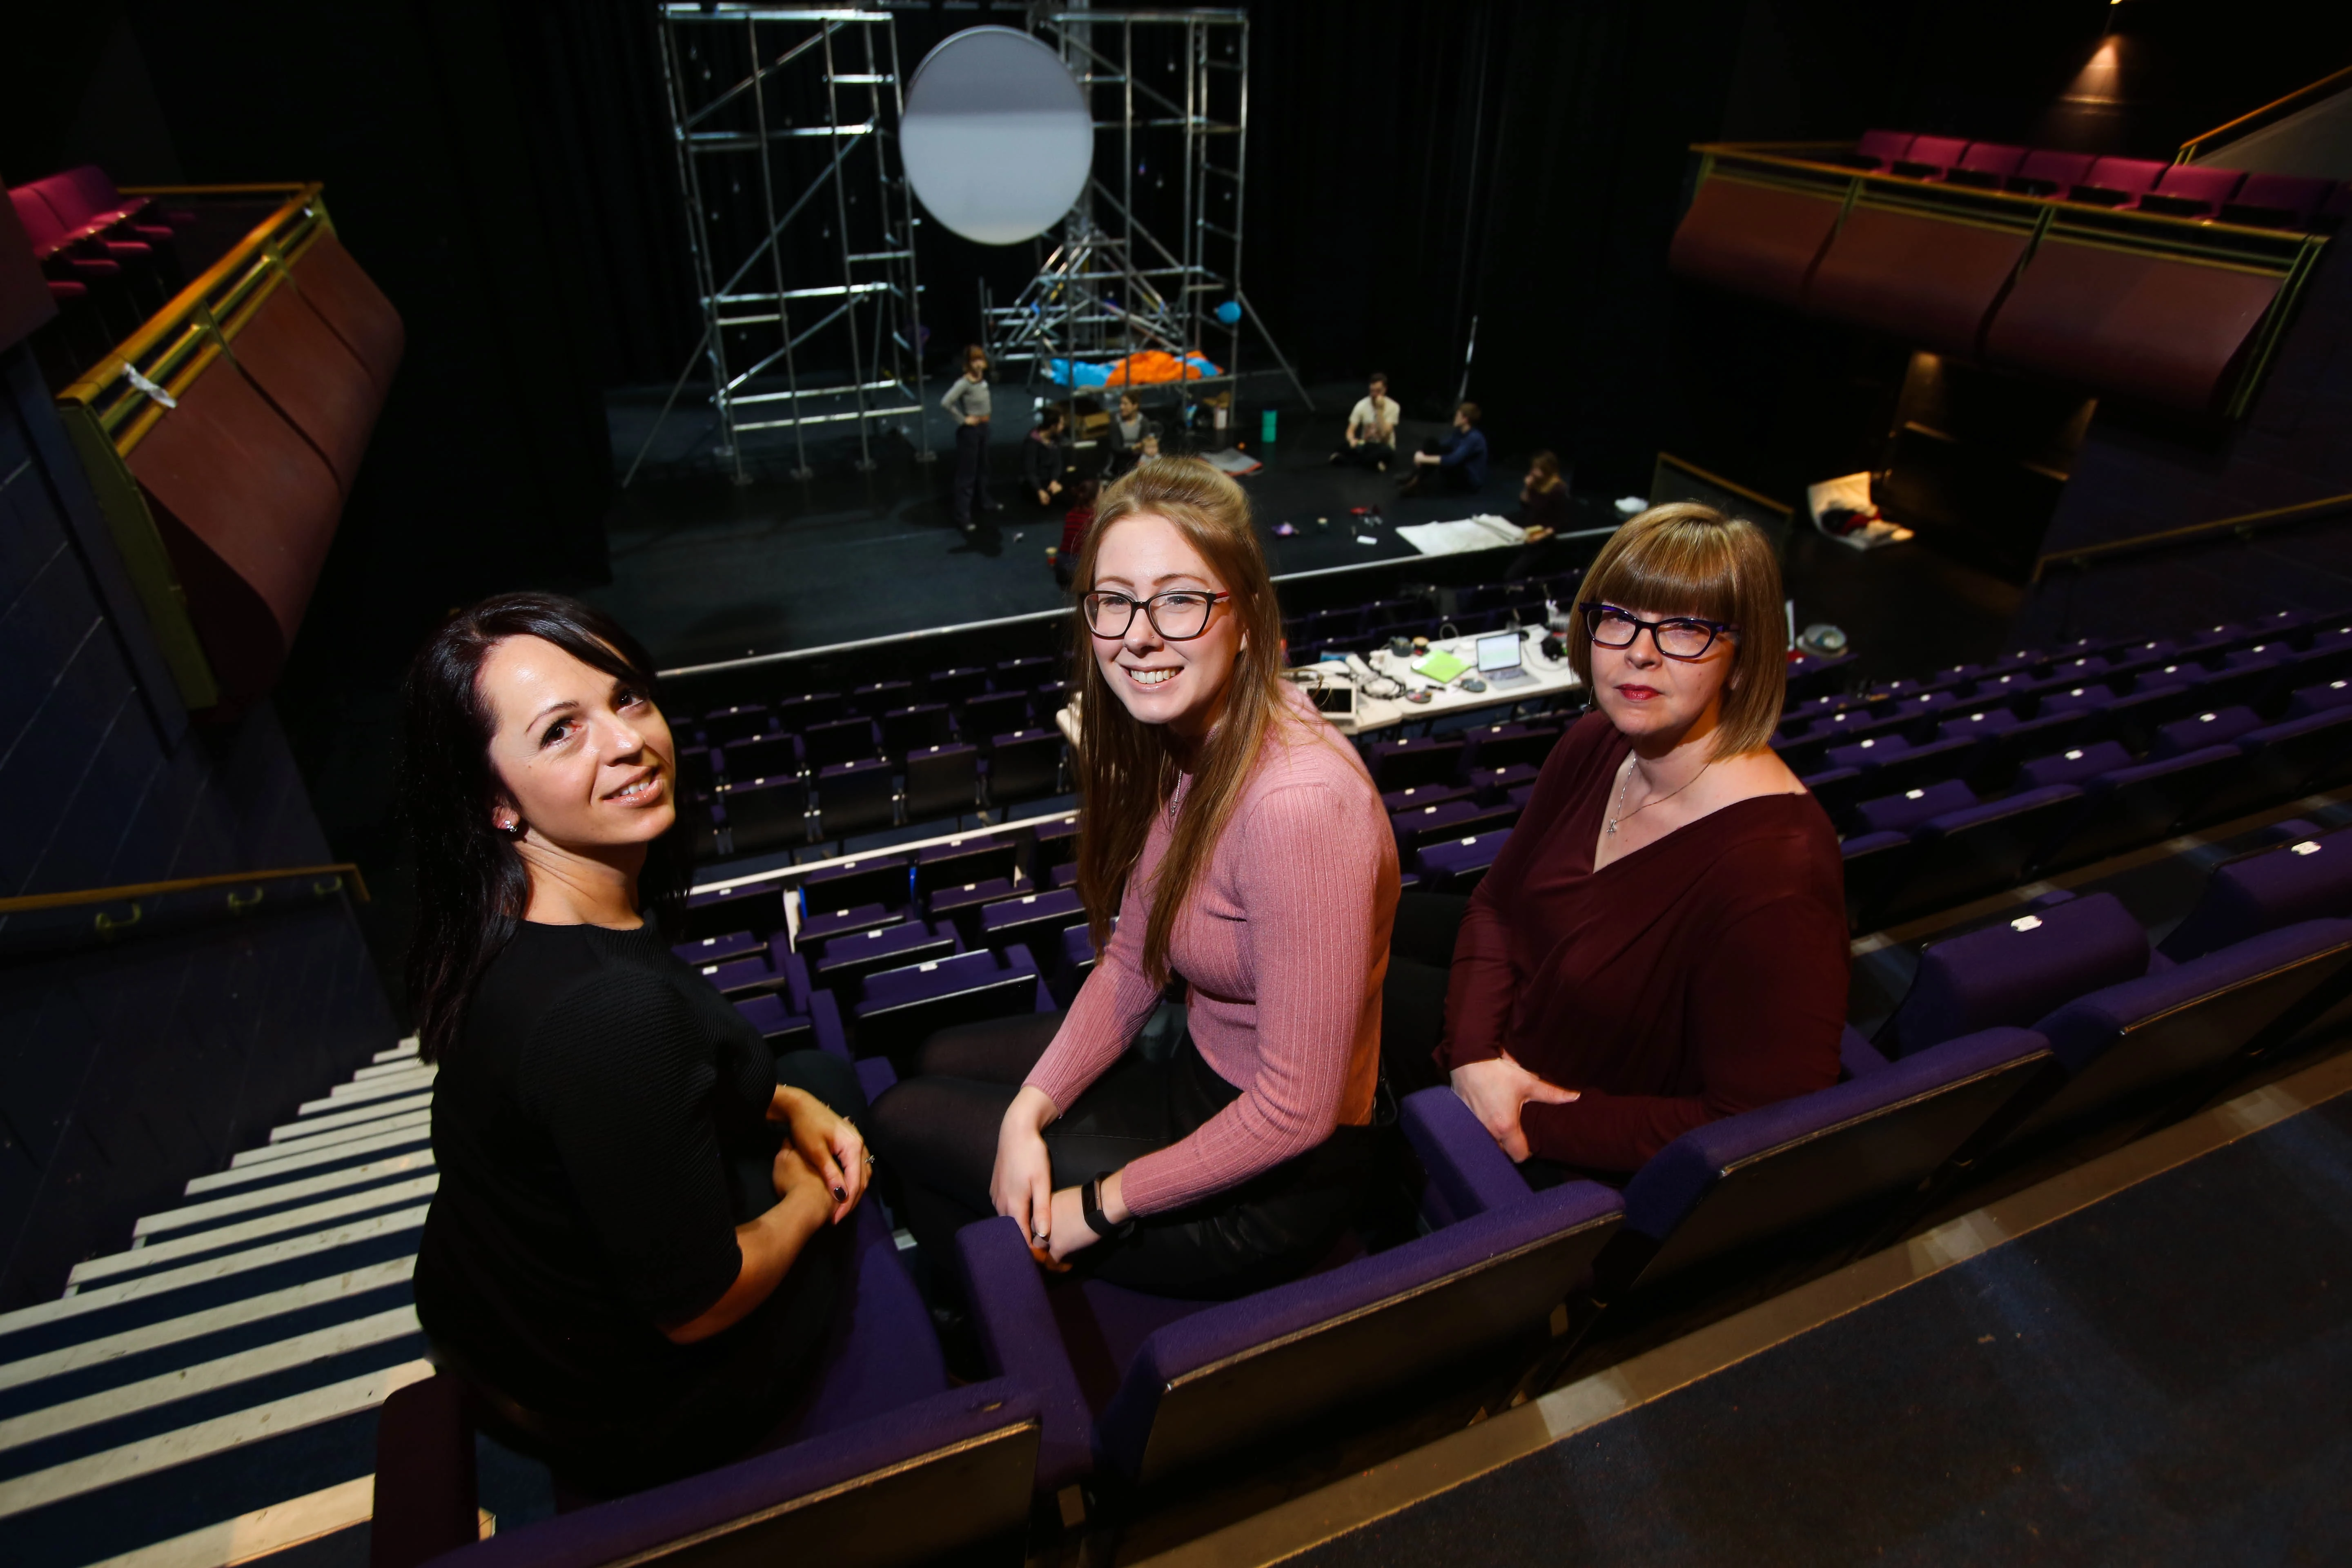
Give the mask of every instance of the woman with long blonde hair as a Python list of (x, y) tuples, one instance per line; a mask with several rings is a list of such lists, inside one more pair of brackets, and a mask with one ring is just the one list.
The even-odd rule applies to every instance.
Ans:
[[(908, 1225), (933, 1258), (943, 1256), (956, 1226), (995, 1212), (1017, 1219), (1042, 1259), (1152, 1293), (1229, 1298), (1305, 1270), (1339, 1239), (1369, 1181), (1370, 1124), (1379, 1076), (1380, 999), (1399, 878), (1394, 839), (1364, 764), (1282, 674), (1280, 613), (1244, 496), (1232, 479), (1196, 459), (1148, 459), (1105, 491), (1076, 569), (1081, 803), (1078, 879), (1100, 958), (1068, 1012), (945, 1030), (922, 1047), (915, 1072), (876, 1107), (877, 1142), (902, 1184)], [(1171, 979), (1183, 983), (1185, 1028), (1164, 1052), (1137, 1045)]]

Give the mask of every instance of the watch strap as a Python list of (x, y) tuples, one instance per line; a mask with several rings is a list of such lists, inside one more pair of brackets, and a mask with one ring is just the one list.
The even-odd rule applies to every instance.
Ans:
[(1118, 1226), (1110, 1225), (1101, 1206), (1101, 1186), (1105, 1177), (1098, 1175), (1082, 1184), (1080, 1191), (1083, 1221), (1100, 1240), (1114, 1240), (1123, 1238), (1135, 1226), (1134, 1217)]

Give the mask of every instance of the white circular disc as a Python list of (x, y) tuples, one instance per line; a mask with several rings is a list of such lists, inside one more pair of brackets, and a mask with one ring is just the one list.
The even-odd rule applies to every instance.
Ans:
[(901, 158), (915, 193), (932, 217), (960, 236), (982, 244), (1005, 245), (1031, 239), (1056, 224), (1076, 202), (1090, 174), (1095, 133), (1083, 91), (1056, 55), (1037, 38), (1010, 28), (990, 26), (963, 30), (943, 40), (921, 62), (908, 85), (899, 131)]

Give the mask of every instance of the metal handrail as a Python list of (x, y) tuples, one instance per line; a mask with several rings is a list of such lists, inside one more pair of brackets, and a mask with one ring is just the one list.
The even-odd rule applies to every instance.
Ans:
[(2031, 582), (2039, 582), (2049, 568), (2059, 565), (2080, 567), (2095, 559), (2180, 544), (2224, 534), (2247, 535), (2263, 528), (2297, 522), (2352, 508), (2352, 494), (2340, 494), (2287, 506), (2260, 510), (2201, 523), (2187, 525), (2132, 538), (2048, 552), (2037, 559)]
[(2206, 149), (2207, 144), (2233, 132), (2242, 135), (2251, 132), (2240, 129), (2288, 111), (2291, 105), (2299, 107), (2304, 100), (2322, 96), (2342, 85), (2352, 85), (2352, 67), (2347, 67), (2180, 143), (2173, 162), (2186, 164)]
[(65, 892), (0, 899), (0, 916), (83, 905), (127, 902), (174, 893), (220, 887), (246, 887), (258, 882), (332, 876), (347, 879), (353, 896), (360, 902), (371, 902), (362, 874), (354, 863), (270, 868)]

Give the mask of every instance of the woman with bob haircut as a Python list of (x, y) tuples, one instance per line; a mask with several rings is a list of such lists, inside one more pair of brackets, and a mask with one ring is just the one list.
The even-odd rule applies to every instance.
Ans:
[(1444, 994), (1436, 1062), (1500, 1146), (1541, 1184), (1569, 1171), (1622, 1178), (1679, 1135), (1713, 1120), (1830, 1086), (1837, 1079), (1849, 972), (1839, 845), (1823, 811), (1768, 746), (1786, 689), (1781, 587), (1773, 549), (1759, 529), (1696, 504), (1657, 506), (1625, 523), (1604, 546), (1586, 577), (1568, 651), (1596, 705), (1551, 752), (1518, 825), (1486, 878), (1467, 900), (1408, 900), (1392, 970), (1391, 1063), (1404, 1068), (1430, 1039), (1410, 1039), (1411, 1017), (1435, 1018), (1434, 990)]
[(607, 1495), (702, 1469), (747, 1450), (780, 1421), (829, 1330), (847, 1226), (868, 1176), (857, 1084), (847, 1066), (816, 1050), (774, 1056), (759, 1033), (669, 948), (688, 873), (672, 736), (653, 698), (652, 666), (638, 644), (602, 613), (557, 595), (515, 593), (462, 611), (427, 639), (405, 679), (404, 805), (415, 847), (419, 920), (407, 966), (424, 1058), (436, 1064), (432, 1136), (439, 1180), (414, 1277), (417, 1311), (440, 1363), (474, 1385), (497, 1436), (547, 1461), (567, 1489)]
[[(1100, 958), (1067, 1012), (942, 1030), (919, 1049), (916, 1073), (877, 1102), (877, 1142), (904, 1189), (908, 1223), (931, 1258), (949, 1257), (955, 1228), (994, 1213), (1015, 1218), (1049, 1267), (1077, 1261), (1105, 1280), (1161, 1295), (1228, 1299), (1302, 1272), (1328, 1253), (1352, 1218), (1370, 1180), (1381, 984), (1399, 879), (1395, 841), (1366, 768), (1297, 688), (1285, 680), (1280, 613), (1244, 495), (1233, 480), (1198, 459), (1147, 459), (1105, 490), (1077, 564), (1081, 826), (1077, 879)], [(1163, 1049), (1139, 1041), (1172, 977), (1184, 983), (1184, 1026)]]

